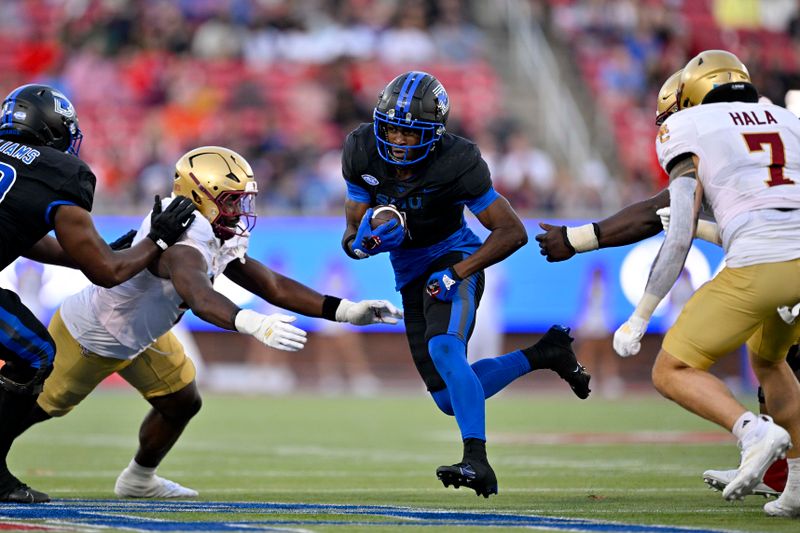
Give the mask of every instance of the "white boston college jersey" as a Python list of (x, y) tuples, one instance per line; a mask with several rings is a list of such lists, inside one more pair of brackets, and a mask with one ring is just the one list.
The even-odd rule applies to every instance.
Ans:
[(675, 157), (689, 153), (699, 157), (698, 178), (702, 183), (705, 201), (711, 208), (719, 227), (728, 266), (739, 267), (762, 263), (784, 261), (800, 257), (800, 120), (786, 109), (770, 104), (731, 102), (699, 105), (674, 114), (661, 126), (656, 143), (660, 165), (666, 170)]
[[(113, 288), (104, 288), (92, 285), (65, 300), (61, 308), (62, 317), (68, 330), (82, 347), (97, 355), (120, 359), (131, 359), (143, 351), (159, 337), (169, 331), (186, 310), (171, 281), (157, 277), (146, 269), (129, 280)], [(250, 236), (235, 237), (223, 242), (215, 237), (210, 222), (199, 214), (175, 246), (189, 246), (198, 250), (206, 260), (208, 278), (214, 278), (222, 273), (227, 265), (235, 259), (244, 260)], [(150, 219), (149, 213), (140, 226), (134, 242), (138, 242), (149, 233)], [(164, 199), (162, 206), (166, 208), (171, 199)]]

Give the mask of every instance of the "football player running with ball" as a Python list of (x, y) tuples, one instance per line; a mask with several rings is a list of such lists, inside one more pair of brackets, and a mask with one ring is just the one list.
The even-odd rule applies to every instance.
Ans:
[[(445, 131), (450, 102), (442, 84), (428, 73), (413, 71), (402, 74), (390, 82), (380, 94), (373, 116), (373, 124), (363, 124), (346, 138), (343, 155), (343, 175), (347, 183), (346, 226), (342, 243), (346, 254), (357, 260), (388, 251), (395, 274), (396, 289), (402, 293), (406, 332), (413, 360), (436, 405), (445, 413), (455, 417), (464, 444), (461, 462), (437, 468), (437, 477), (447, 486), (468, 486), (484, 497), (497, 493), (497, 480), (486, 456), (485, 401), (519, 377), (537, 369), (552, 369), (565, 379), (580, 398), (588, 397), (590, 375), (576, 362), (567, 328), (554, 325), (536, 345), (497, 357), (483, 359), (470, 366), (466, 356), (466, 345), (472, 332), (484, 285), (483, 269), (506, 258), (528, 241), (525, 228), (505, 198), (494, 191), (487, 166), (475, 144)], [(393, 219), (372, 229), (373, 206), (391, 204), (404, 214), (405, 225)], [(491, 233), (483, 243), (466, 225), (463, 212), (465, 205)]]
[[(781, 107), (760, 103), (745, 66), (731, 53), (715, 50), (703, 52), (688, 62), (682, 73), (678, 95), (678, 111), (661, 126), (656, 143), (659, 161), (670, 176), (670, 228), (652, 268), (644, 294), (630, 319), (615, 332), (614, 348), (622, 357), (636, 354), (653, 311), (678, 277), (695, 233), (697, 214), (702, 201), (708, 202), (717, 220), (727, 266), (693, 295), (666, 336), (651, 373), (656, 390), (688, 410), (731, 431), (738, 438), (742, 450), (740, 467), (722, 492), (729, 501), (752, 493), (771, 463), (787, 454), (789, 471), (785, 490), (777, 500), (763, 507), (770, 516), (800, 516), (800, 450), (790, 450), (793, 442), (800, 442), (800, 387), (785, 360), (788, 348), (798, 339), (800, 324), (787, 324), (775, 310), (800, 301), (800, 174), (800, 126), (795, 116)], [(747, 340), (751, 364), (762, 387), (771, 417), (750, 413), (708, 368)]]
[[(96, 180), (91, 170), (78, 156), (82, 136), (74, 106), (63, 94), (46, 85), (25, 85), (13, 90), (3, 102), (0, 126), (0, 268), (4, 268), (21, 256), (47, 263), (79, 268), (92, 282), (108, 287), (124, 282), (142, 270), (178, 239), (192, 222), (194, 207), (186, 198), (177, 199), (162, 211), (160, 201), (147, 232), (137, 245), (117, 253), (100, 238), (90, 216)], [(45, 328), (14, 292), (0, 288), (0, 359), (6, 363), (0, 371), (0, 502), (39, 503), (50, 501), (48, 495), (27, 486), (9, 472), (6, 461), (9, 450), (35, 403), (45, 378), (50, 374), (56, 352), (55, 343)], [(56, 238), (47, 235), (52, 229)]]
[[(65, 300), (48, 327), (60, 354), (26, 425), (67, 414), (104, 379), (116, 372), (138, 390), (152, 406), (140, 427), (138, 452), (116, 481), (115, 492), (120, 497), (160, 498), (193, 497), (199, 493), (155, 474), (156, 468), (180, 436), (186, 425), (201, 407), (193, 363), (170, 329), (189, 308), (200, 318), (223, 329), (249, 334), (267, 346), (286, 351), (300, 351), (306, 342), (306, 332), (292, 325), (296, 317), (284, 314), (265, 315), (239, 307), (212, 287), (213, 280), (223, 273), (235, 283), (273, 305), (309, 316), (358, 325), (398, 322), (403, 313), (386, 300), (350, 301), (322, 294), (272, 270), (247, 255), (250, 233), (255, 223), (254, 199), (258, 191), (250, 165), (242, 156), (227, 148), (210, 146), (193, 149), (177, 160), (173, 192), (190, 197), (201, 215), (181, 239), (130, 281), (110, 290), (93, 284)], [(142, 240), (150, 231), (150, 216), (144, 218), (134, 242)]]

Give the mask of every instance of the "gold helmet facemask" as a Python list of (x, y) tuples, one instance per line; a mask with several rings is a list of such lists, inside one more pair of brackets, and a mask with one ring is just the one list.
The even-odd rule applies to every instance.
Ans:
[(224, 147), (214, 146), (204, 146), (192, 150), (183, 155), (177, 162), (173, 189), (173, 193), (191, 198), (197, 209), (211, 224), (215, 235), (224, 241), (238, 235), (245, 235), (255, 227), (257, 216), (255, 212), (255, 197), (257, 193), (257, 185), (250, 165), (241, 155)]
[(658, 94), (657, 113), (655, 124), (659, 126), (671, 115), (678, 111), (678, 99), (677, 95), (680, 84), (680, 80), (683, 69), (680, 69), (669, 77), (662, 86)]
[(699, 54), (690, 60), (684, 68), (681, 76), (678, 94), (678, 108), (683, 109), (701, 104), (710, 91), (720, 86), (733, 83), (751, 83), (750, 75), (745, 65), (732, 53), (722, 50), (707, 50)]

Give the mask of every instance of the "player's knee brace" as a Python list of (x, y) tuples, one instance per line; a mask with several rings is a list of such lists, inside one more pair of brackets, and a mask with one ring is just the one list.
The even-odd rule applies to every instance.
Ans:
[(439, 409), (444, 413), (449, 416), (454, 416), (454, 412), (449, 392), (449, 390), (445, 388), (431, 393), (432, 398), (436, 404)]
[(441, 374), (446, 383), (449, 376), (454, 374), (461, 368), (468, 365), (466, 358), (466, 347), (463, 341), (454, 335), (444, 334), (435, 336), (428, 341), (428, 349), (437, 371)]

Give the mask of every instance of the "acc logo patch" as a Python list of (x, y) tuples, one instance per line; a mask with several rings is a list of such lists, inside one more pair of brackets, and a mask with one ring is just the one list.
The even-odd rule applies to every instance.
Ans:
[(365, 174), (361, 176), (364, 181), (368, 184), (372, 186), (376, 186), (379, 184), (379, 180), (373, 176), (368, 174)]

